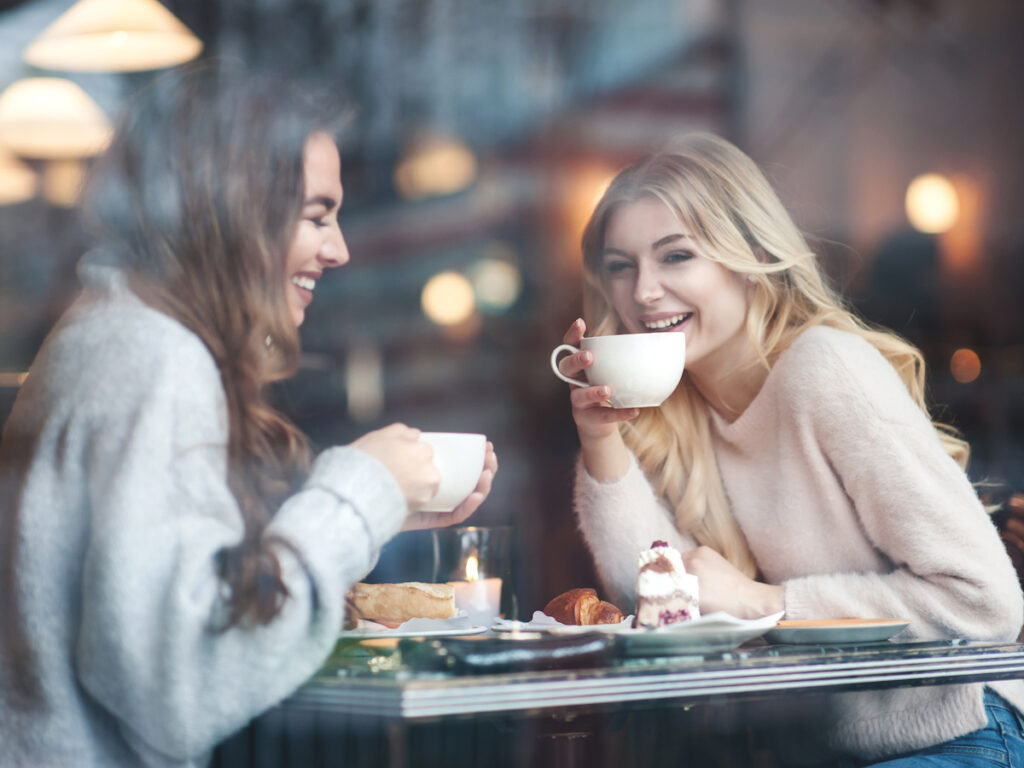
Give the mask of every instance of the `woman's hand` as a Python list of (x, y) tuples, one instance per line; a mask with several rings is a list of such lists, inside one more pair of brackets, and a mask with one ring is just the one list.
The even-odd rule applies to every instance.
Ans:
[(784, 587), (755, 581), (744, 575), (715, 550), (705, 546), (701, 546), (682, 554), (687, 571), (697, 576), (699, 584), (701, 613), (723, 611), (742, 619), (758, 618), (784, 610)]
[(490, 492), (493, 480), (498, 468), (498, 463), (492, 442), (487, 442), (484, 466), (476, 488), (460, 505), (450, 512), (415, 512), (407, 518), (401, 530), (405, 531), (454, 525), (464, 521), (477, 509)]
[[(640, 413), (636, 408), (620, 409), (612, 408), (608, 401), (612, 393), (608, 386), (573, 387), (571, 391), (571, 400), (573, 417), (581, 440), (599, 440), (618, 433), (617, 423), (634, 418)], [(582, 350), (576, 353), (560, 358), (558, 366), (563, 375), (573, 378), (580, 378), (580, 374), (593, 364), (593, 353), (588, 350)], [(563, 337), (564, 343), (579, 347), (586, 329), (583, 319), (577, 319), (570, 327)]]
[[(582, 387), (572, 386), (570, 393), (572, 412), (580, 440), (584, 464), (589, 474), (598, 481), (610, 481), (618, 478), (627, 470), (629, 462), (628, 454), (618, 430), (618, 423), (632, 419), (639, 415), (639, 408), (615, 409), (607, 402), (612, 393), (609, 386), (596, 386)], [(561, 359), (558, 364), (559, 370), (568, 377), (576, 378), (594, 363), (593, 353), (588, 350), (582, 350)], [(579, 347), (586, 329), (584, 321), (578, 318), (570, 327), (562, 339), (564, 343)]]
[(440, 473), (433, 462), (433, 447), (419, 440), (421, 431), (403, 424), (395, 423), (381, 429), (370, 432), (354, 441), (350, 446), (368, 454), (382, 463), (394, 476), (401, 490), (410, 511), (426, 505), (437, 492), (441, 479)]

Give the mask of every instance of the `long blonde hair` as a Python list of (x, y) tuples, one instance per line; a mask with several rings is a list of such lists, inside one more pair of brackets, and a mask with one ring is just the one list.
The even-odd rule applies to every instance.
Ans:
[[(825, 325), (859, 335), (878, 349), (895, 368), (911, 396), (927, 415), (924, 359), (919, 350), (889, 331), (873, 328), (852, 313), (823, 277), (818, 260), (757, 165), (733, 144), (712, 134), (692, 133), (679, 138), (667, 148), (643, 158), (621, 171), (608, 186), (585, 228), (582, 241), (584, 268), (584, 319), (595, 336), (623, 332), (602, 280), (604, 236), (608, 217), (620, 206), (646, 197), (662, 201), (696, 238), (702, 253), (732, 271), (753, 276), (755, 286), (746, 321), (746, 332), (766, 369), (808, 326)], [(658, 492), (674, 509), (677, 528), (719, 552), (748, 576), (754, 576), (757, 568), (742, 532), (731, 513), (713, 451), (707, 403), (685, 374), (678, 388), (660, 408), (642, 410), (638, 419), (620, 424), (621, 434)], [(944, 425), (933, 422), (946, 452), (962, 466), (966, 466), (969, 446)]]

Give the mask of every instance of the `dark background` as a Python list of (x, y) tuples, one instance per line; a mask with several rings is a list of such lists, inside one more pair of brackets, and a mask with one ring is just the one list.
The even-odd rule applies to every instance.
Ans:
[[(930, 397), (938, 415), (962, 430), (974, 446), (970, 476), (1024, 490), (1024, 224), (1019, 210), (1024, 194), (1024, 126), (1022, 100), (1024, 5), (1014, 0), (834, 0), (590, 0), (168, 0), (164, 4), (204, 41), (204, 55), (225, 55), (338, 88), (358, 109), (342, 159), (346, 201), (341, 217), (353, 263), (322, 281), (302, 331), (306, 356), (300, 375), (276, 391), (280, 403), (321, 447), (349, 440), (396, 419), (430, 430), (484, 431), (497, 446), (501, 467), (491, 496), (473, 519), (476, 524), (514, 526), (515, 586), (525, 616), (565, 589), (597, 583), (571, 512), (571, 479), (577, 444), (564, 388), (548, 371), (548, 354), (580, 311), (580, 230), (603, 185), (616, 169), (678, 132), (700, 128), (721, 133), (749, 152), (764, 168), (840, 287), (871, 319), (887, 324), (923, 347), (930, 367)], [(73, 266), (89, 243), (74, 210), (39, 197), (0, 209), (0, 373), (26, 370), (43, 336), (78, 289)], [(497, 258), (517, 268), (522, 290), (507, 310), (480, 310), (457, 326), (443, 328), (425, 318), (419, 299), (428, 278), (447, 269), (469, 274), (481, 258)], [(415, 142), (430, 134), (457, 138), (474, 153), (479, 171), (468, 189), (414, 202), (399, 195), (393, 178), (396, 165)], [(21, 61), (19, 51), (72, 2), (0, 2), (0, 87), (38, 72)], [(942, 236), (921, 235), (910, 228), (902, 205), (908, 182), (925, 171), (943, 173), (955, 182), (963, 208), (957, 225)], [(153, 75), (60, 75), (78, 82), (113, 118), (122, 100)], [(415, 579), (428, 536), (407, 533), (386, 548), (377, 576)], [(977, 379), (961, 384), (951, 376), (950, 359), (957, 348), (973, 349), (982, 365)], [(378, 369), (380, 408), (352, 393)], [(10, 375), (0, 389), (0, 420), (17, 390)]]

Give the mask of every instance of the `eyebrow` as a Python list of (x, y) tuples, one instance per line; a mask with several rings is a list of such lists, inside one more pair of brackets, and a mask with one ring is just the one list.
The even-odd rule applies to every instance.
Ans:
[(304, 207), (307, 207), (317, 205), (321, 205), (329, 210), (334, 208), (338, 204), (336, 200), (329, 196), (318, 196), (308, 199), (304, 203)]
[[(665, 236), (654, 242), (651, 247), (655, 250), (671, 243), (681, 240), (694, 240), (691, 236), (685, 234), (677, 233)], [(602, 255), (613, 255), (628, 256), (628, 253), (619, 249), (611, 248), (605, 248)]]

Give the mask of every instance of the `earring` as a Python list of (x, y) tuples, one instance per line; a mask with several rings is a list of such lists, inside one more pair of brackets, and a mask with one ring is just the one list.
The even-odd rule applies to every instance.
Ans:
[(755, 283), (757, 279), (755, 275), (749, 272), (746, 276), (746, 280), (751, 283)]

